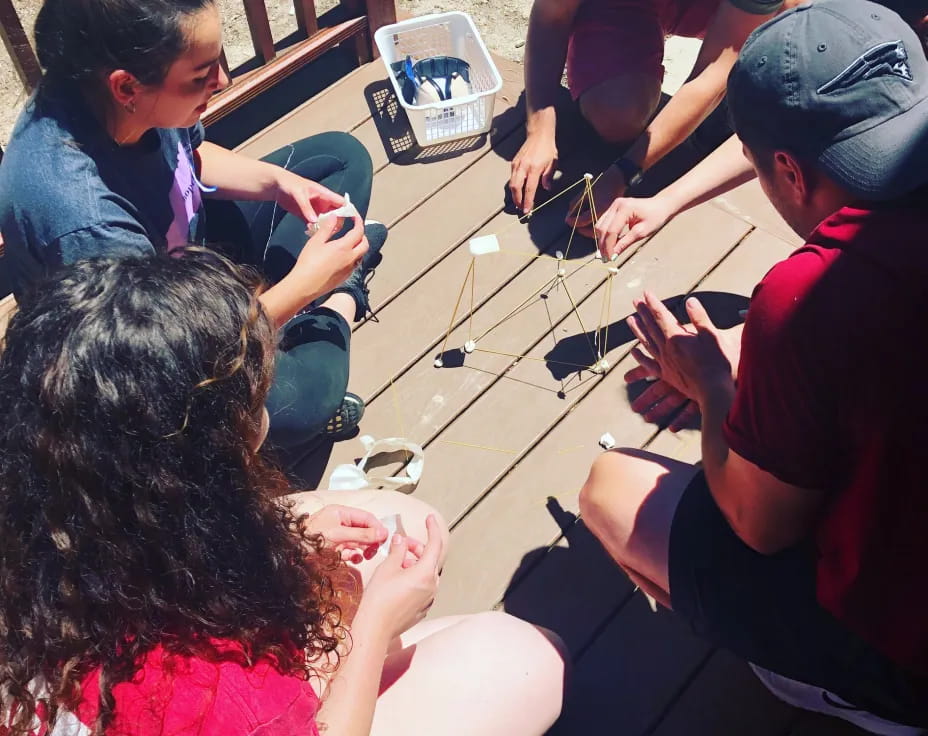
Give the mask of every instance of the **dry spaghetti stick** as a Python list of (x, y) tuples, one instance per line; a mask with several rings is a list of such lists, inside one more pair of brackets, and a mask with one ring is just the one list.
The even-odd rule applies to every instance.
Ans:
[(518, 451), (474, 444), (449, 440), (441, 440), (442, 443), (465, 447), (490, 451), (514, 455), (519, 455)]
[(440, 351), (440, 355), (443, 355), (446, 349), (448, 340), (453, 329), (454, 323), (463, 295), (465, 289), (467, 285), (467, 281), (473, 271), (474, 263), (475, 258), (472, 258), (470, 266), (466, 275), (457, 299), (447, 331)]

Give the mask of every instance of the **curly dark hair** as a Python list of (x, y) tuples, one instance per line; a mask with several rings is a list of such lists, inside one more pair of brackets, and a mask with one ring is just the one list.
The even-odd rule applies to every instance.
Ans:
[(212, 644), (213, 639), (236, 642), (237, 658), (246, 665), (267, 655), (283, 673), (309, 677), (313, 660), (335, 661), (345, 636), (339, 603), (343, 565), (276, 497), (289, 489), (285, 476), (253, 449), (273, 368), (275, 332), (257, 301), (257, 279), (215, 254), (195, 250), (180, 258), (92, 259), (63, 270), (29, 295), (11, 320), (0, 359), (0, 402), (5, 415), (0, 427), (0, 692), (7, 693), (13, 709), (11, 735), (28, 734), (38, 702), (32, 679), (45, 683), (52, 724), (61, 707), (73, 712), (81, 698), (81, 681), (91, 672), (100, 671), (100, 714), (93, 732), (104, 734), (113, 717), (113, 686), (132, 677), (146, 653), (159, 644), (171, 653), (219, 659), (232, 657)]

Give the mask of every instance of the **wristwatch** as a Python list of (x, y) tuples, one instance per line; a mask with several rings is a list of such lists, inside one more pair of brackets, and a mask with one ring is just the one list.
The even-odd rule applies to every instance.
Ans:
[(641, 167), (629, 158), (622, 156), (614, 161), (612, 165), (619, 169), (622, 173), (625, 179), (627, 189), (636, 185), (641, 181), (643, 172)]

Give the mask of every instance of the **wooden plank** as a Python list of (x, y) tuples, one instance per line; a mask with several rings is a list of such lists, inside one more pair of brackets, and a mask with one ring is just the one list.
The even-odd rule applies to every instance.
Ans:
[(11, 59), (14, 67), (25, 89), (31, 93), (37, 86), (41, 78), (41, 69), (35, 53), (27, 35), (24, 30), (12, 0), (0, 0), (0, 36)]
[[(530, 359), (519, 361), (494, 388), (480, 397), (438, 437), (438, 443), (429, 446), (430, 466), (416, 493), (440, 509), (449, 520), (458, 518), (484, 489), (488, 489), (512, 468), (512, 462), (545, 436), (552, 425), (593, 387), (593, 381), (583, 384), (567, 381), (565, 385), (552, 378), (552, 366), (544, 360), (563, 358), (574, 345), (578, 356), (589, 350), (573, 315), (558, 328), (559, 347), (552, 356), (552, 335), (542, 313), (542, 322), (534, 321), (532, 334), (517, 333), (525, 344), (539, 343), (527, 353)], [(713, 211), (695, 210), (671, 224), (624, 263), (614, 281), (610, 313), (613, 321), (607, 356), (614, 366), (631, 348), (633, 339), (623, 320), (631, 308), (631, 299), (646, 287), (665, 298), (686, 292), (745, 235), (749, 226), (734, 217), (719, 218)], [(582, 304), (583, 293), (572, 284), (570, 288), (587, 329), (599, 322), (605, 285)], [(587, 443), (594, 446), (606, 427), (595, 426), (579, 437), (563, 438), (560, 449)], [(444, 439), (508, 448), (519, 453), (516, 457), (445, 444)], [(485, 347), (503, 350), (512, 342), (506, 325), (486, 340)], [(522, 482), (544, 489), (549, 478), (545, 470), (535, 474), (530, 462)], [(555, 457), (558, 463), (582, 469), (575, 491), (585, 476), (588, 464), (578, 464), (579, 453)], [(448, 420), (463, 407), (448, 404), (438, 416)], [(471, 467), (467, 477), (453, 471), (459, 467)], [(512, 353), (521, 353), (527, 348), (515, 341)], [(705, 243), (701, 248), (692, 248), (692, 242)], [(488, 501), (493, 501), (501, 489), (496, 489)]]
[[(570, 654), (575, 657), (589, 644), (595, 633), (633, 594), (633, 585), (580, 520), (565, 529), (565, 535), (551, 548), (540, 547), (525, 551), (518, 569), (512, 573), (512, 584), (506, 592), (501, 608), (522, 619), (557, 632), (564, 641)], [(576, 514), (561, 508), (557, 498), (546, 502), (550, 514), (558, 527), (562, 529), (565, 521), (576, 521)]]
[(549, 732), (549, 736), (603, 735), (643, 736), (685, 684), (692, 673), (708, 655), (708, 647), (691, 633), (679, 618), (662, 609), (653, 613), (643, 596), (635, 595), (623, 608), (580, 660), (573, 671), (568, 699), (562, 717)]
[(330, 130), (352, 131), (370, 117), (370, 109), (365, 98), (366, 92), (371, 86), (385, 81), (385, 72), (381, 63), (366, 65), (348, 74), (337, 83), (324, 90), (243, 143), (236, 150), (252, 157), (259, 158), (287, 144), (305, 137)]
[(366, 18), (355, 18), (322, 30), (310, 38), (296, 44), (281, 55), (270, 61), (255, 71), (237, 80), (228, 88), (212, 98), (206, 112), (202, 117), (204, 125), (209, 125), (257, 96), (340, 43), (361, 32), (366, 26)]
[(311, 36), (319, 30), (317, 15), (314, 0), (293, 0), (293, 6), (298, 28), (301, 34), (307, 37)]
[(796, 247), (802, 244), (802, 239), (789, 227), (766, 197), (758, 182), (754, 180), (740, 186), (735, 189), (712, 200), (713, 205), (742, 218), (759, 228), (765, 230), (786, 242)]
[(750, 734), (754, 736), (782, 736), (799, 716), (799, 712), (773, 696), (754, 675), (746, 663), (728, 652), (717, 649), (682, 695), (669, 709), (653, 732), (653, 736), (716, 736), (720, 734)]
[(274, 42), (266, 7), (265, 0), (243, 0), (245, 13), (254, 49), (255, 55), (266, 63), (275, 58), (276, 54)]

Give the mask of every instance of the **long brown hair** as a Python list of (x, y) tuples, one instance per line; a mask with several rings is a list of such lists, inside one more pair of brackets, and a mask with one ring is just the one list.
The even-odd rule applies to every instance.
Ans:
[(252, 448), (272, 375), (275, 335), (256, 298), (257, 281), (249, 273), (206, 251), (183, 256), (86, 261), (66, 269), (32, 292), (12, 318), (0, 358), (0, 402), (5, 415), (0, 427), (0, 689), (13, 707), (10, 734), (28, 734), (38, 705), (33, 680), (44, 683), (52, 724), (61, 708), (73, 711), (81, 699), (81, 683), (92, 671), (100, 674), (101, 695), (95, 732), (103, 734), (113, 717), (113, 686), (132, 677), (147, 652), (159, 644), (172, 653), (224, 659), (213, 640), (231, 641), (245, 665), (268, 655), (283, 673), (309, 677), (309, 662), (335, 652), (345, 637), (335, 584), (345, 567), (274, 498), (289, 489), (287, 479)]

